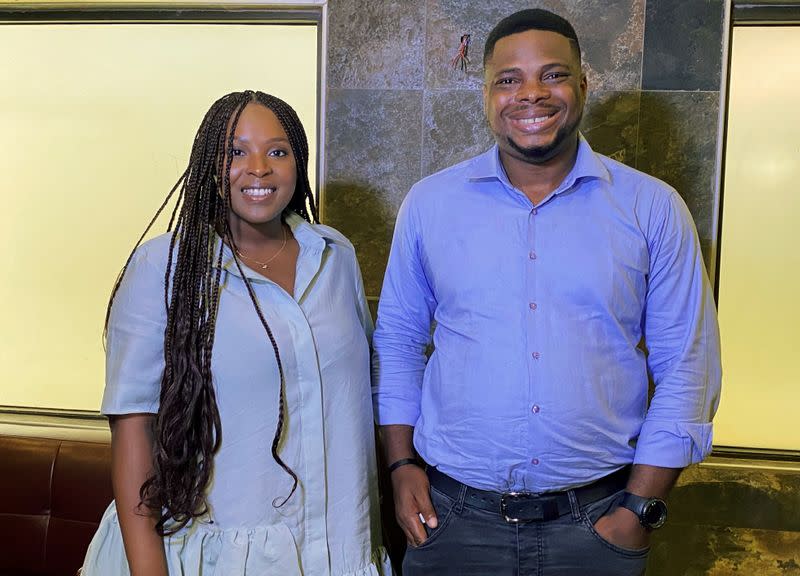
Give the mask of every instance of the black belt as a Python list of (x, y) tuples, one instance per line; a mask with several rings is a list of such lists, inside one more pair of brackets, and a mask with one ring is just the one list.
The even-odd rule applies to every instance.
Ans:
[[(509, 522), (548, 521), (570, 513), (571, 509), (568, 491), (551, 492), (538, 494), (522, 492), (503, 493), (478, 489), (466, 486), (465, 505), (500, 514)], [(595, 502), (622, 490), (626, 485), (630, 471), (630, 465), (625, 467), (588, 485), (573, 489), (577, 502), (581, 506)], [(461, 490), (465, 485), (429, 465), (427, 472), (431, 485), (439, 491), (453, 500), (458, 500)]]

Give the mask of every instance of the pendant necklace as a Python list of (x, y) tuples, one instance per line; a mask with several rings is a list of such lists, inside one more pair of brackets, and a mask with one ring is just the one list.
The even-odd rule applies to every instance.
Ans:
[(248, 256), (244, 254), (239, 250), (235, 249), (237, 255), (241, 258), (252, 262), (258, 265), (263, 270), (269, 270), (269, 265), (283, 251), (287, 244), (287, 238), (286, 229), (282, 225), (283, 239), (282, 243), (280, 247), (266, 262), (262, 262), (252, 257)]

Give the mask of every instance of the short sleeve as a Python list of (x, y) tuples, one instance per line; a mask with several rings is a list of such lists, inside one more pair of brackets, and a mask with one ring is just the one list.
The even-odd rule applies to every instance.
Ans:
[(165, 267), (150, 261), (146, 244), (138, 249), (128, 266), (113, 302), (108, 324), (106, 347), (106, 379), (101, 411), (105, 415), (140, 413), (154, 413), (158, 412), (161, 380), (164, 367), (163, 343), (166, 324), (166, 312), (164, 290)]
[(357, 299), (359, 320), (363, 327), (368, 341), (371, 345), (374, 329), (374, 325), (371, 313), (366, 299), (362, 275), (357, 257), (354, 264), (355, 266), (355, 283)]

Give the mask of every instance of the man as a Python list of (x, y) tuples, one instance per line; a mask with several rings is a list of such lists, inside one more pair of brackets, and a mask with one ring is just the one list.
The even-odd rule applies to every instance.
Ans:
[[(484, 57), (484, 108), (496, 145), (486, 153), (426, 178), (411, 189), (399, 213), (374, 336), (374, 402), (393, 485), (397, 517), (410, 545), (404, 561), (404, 574), (512, 575), (643, 574), (646, 564), (650, 532), (666, 520), (664, 499), (684, 466), (703, 460), (711, 449), (711, 419), (717, 407), (720, 384), (719, 343), (714, 304), (691, 217), (677, 193), (666, 184), (593, 152), (578, 131), (587, 91), (577, 35), (565, 19), (544, 10), (524, 10), (500, 21), (488, 37)], [(435, 324), (433, 354), (425, 361), (432, 320)], [(648, 371), (656, 387), (648, 406)]]

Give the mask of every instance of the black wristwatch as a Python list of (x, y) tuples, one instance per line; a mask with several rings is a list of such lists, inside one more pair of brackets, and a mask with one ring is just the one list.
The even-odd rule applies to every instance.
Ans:
[(636, 514), (640, 522), (645, 528), (653, 530), (663, 526), (667, 518), (667, 507), (664, 500), (657, 498), (648, 498), (625, 492), (619, 505), (630, 510)]

